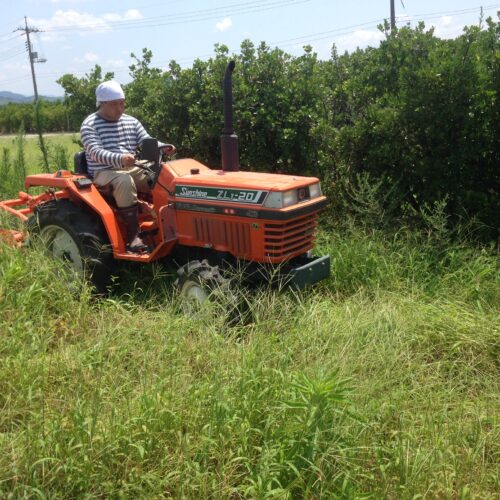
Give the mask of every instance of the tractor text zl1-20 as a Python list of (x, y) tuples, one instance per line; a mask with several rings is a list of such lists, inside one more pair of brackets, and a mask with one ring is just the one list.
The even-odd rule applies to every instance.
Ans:
[(313, 257), (311, 251), (314, 245), (319, 213), (326, 203), (318, 178), (239, 171), (238, 139), (233, 130), (232, 92), (231, 81), (235, 63), (231, 61), (224, 74), (224, 127), (221, 138), (222, 169), (213, 170), (193, 159), (183, 159), (161, 162), (158, 143), (154, 138), (143, 142), (141, 159), (136, 163), (149, 171), (151, 192), (140, 196), (140, 226), (142, 239), (149, 245), (149, 250), (139, 253), (128, 252), (126, 246), (126, 230), (118, 215), (113, 199), (109, 192), (96, 186), (86, 174), (85, 153), (75, 154), (75, 172), (60, 170), (53, 174), (28, 175), (25, 181), (26, 190), (32, 187), (46, 187), (45, 192), (36, 196), (21, 191), (16, 199), (0, 202), (0, 207), (26, 222), (26, 231), (1, 231), (20, 246), (27, 234), (39, 236), (51, 254), (66, 261), (78, 274), (88, 277), (99, 291), (104, 291), (109, 284), (114, 263), (121, 260), (147, 263), (166, 258), (178, 266), (178, 278), (176, 282), (181, 294), (197, 298), (205, 296), (210, 284), (223, 278), (225, 266), (238, 266), (253, 280), (274, 278), (281, 282), (301, 288), (327, 278), (330, 273), (330, 256)]

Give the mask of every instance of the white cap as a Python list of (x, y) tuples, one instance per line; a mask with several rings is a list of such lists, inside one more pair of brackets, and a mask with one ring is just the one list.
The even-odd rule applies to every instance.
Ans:
[(96, 105), (99, 106), (101, 102), (111, 101), (113, 100), (124, 99), (125, 95), (120, 85), (115, 81), (112, 80), (101, 83), (97, 88), (96, 91)]

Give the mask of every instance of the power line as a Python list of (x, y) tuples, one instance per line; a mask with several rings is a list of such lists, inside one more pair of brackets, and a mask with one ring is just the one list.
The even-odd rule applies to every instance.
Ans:
[(0, 36), (0, 40), (2, 43), (10, 41), (20, 37), (23, 35), (15, 34), (12, 32), (9, 33), (5, 34)]
[(491, 4), (493, 5), (482, 6), (478, 6), (471, 8), (447, 11), (436, 12), (424, 14), (416, 14), (411, 17), (418, 18), (430, 16), (434, 16), (436, 17), (444, 15), (457, 14), (457, 15), (461, 14), (472, 13), (477, 11), (482, 8), (484, 10), (489, 10), (494, 9), (500, 7), (500, 4)]
[[(240, 15), (260, 12), (286, 6), (287, 7), (309, 2), (312, 0), (274, 0), (270, 2), (263, 0), (254, 0), (254, 1), (235, 4), (229, 6), (206, 9), (177, 14), (110, 22), (105, 22), (81, 24), (64, 25), (52, 28), (46, 28), (45, 31), (51, 33), (70, 31), (74, 32), (97, 31), (125, 29), (150, 28), (170, 25), (183, 24), (204, 21), (218, 18), (223, 15), (227, 16), (234, 15)], [(463, 14), (475, 12), (480, 6), (472, 8), (432, 13), (435, 16), (450, 14)], [(500, 4), (487, 5), (483, 7), (484, 11), (500, 6)], [(431, 14), (421, 14), (413, 17), (423, 17), (428, 16)], [(384, 18), (376, 21), (383, 22)], [(395, 23), (402, 22), (396, 19)]]
[(138, 27), (156, 27), (169, 25), (182, 24), (216, 19), (222, 16), (239, 15), (266, 11), (282, 7), (288, 7), (312, 1), (313, 0), (273, 0), (270, 2), (267, 0), (255, 0), (253, 1), (230, 5), (230, 6), (199, 10), (185, 13), (151, 17), (139, 19), (110, 22), (106, 23), (104, 22), (80, 25), (78, 24), (60, 26), (56, 28), (46, 28), (45, 31), (52, 33), (68, 31), (74, 32), (104, 30), (111, 29), (126, 29)]
[[(356, 32), (358, 29), (363, 27), (376, 27), (384, 22), (385, 18), (375, 20), (332, 30), (271, 42), (270, 45), (281, 47), (296, 45), (299, 43), (307, 44), (307, 43), (331, 38), (332, 36), (348, 35)], [(411, 17), (409, 16), (401, 20), (396, 19), (396, 25), (418, 20), (430, 20), (435, 19), (444, 15), (463, 15), (477, 11), (480, 7), (435, 13), (418, 14)], [(160, 64), (168, 63), (170, 60), (174, 59), (177, 63), (192, 61), (202, 58), (212, 56), (212, 54), (206, 54), (202, 56), (186, 57), (181, 59), (174, 59), (156, 61), (156, 64)], [(483, 8), (483, 10), (500, 7), (500, 4), (490, 5)]]
[(0, 49), (0, 56), (2, 56), (2, 54), (10, 52), (24, 47), (24, 44), (16, 43), (16, 44), (8, 46), (2, 45)]
[[(357, 29), (369, 26), (374, 27), (386, 20), (382, 18), (368, 22), (328, 31), (320, 32), (293, 38), (286, 39), (271, 43), (271, 45), (282, 46), (295, 45), (299, 43), (307, 43), (324, 39), (330, 38), (334, 35), (345, 35), (355, 33)], [(438, 18), (445, 15), (462, 15), (471, 13), (477, 11), (480, 7), (472, 8), (413, 15), (400, 20), (396, 20), (397, 25), (410, 22), (417, 20), (428, 20)], [(211, 57), (213, 53), (189, 57), (177, 58), (173, 57), (167, 60), (156, 61), (155, 65), (162, 65), (168, 63), (173, 60), (179, 63), (191, 61), (207, 57)], [(53, 72), (49, 73), (43, 73), (37, 76), (43, 79), (62, 76), (60, 72)], [(500, 7), (500, 4), (494, 4), (483, 7), (484, 11)], [(130, 70), (124, 68), (112, 71), (116, 74), (123, 74)], [(2, 83), (9, 83), (18, 81), (18, 78), (9, 80), (3, 80)], [(77, 75), (83, 75), (88, 72), (85, 71), (74, 73)]]
[[(305, 43), (329, 38), (333, 35), (342, 35), (355, 33), (354, 29), (371, 26), (373, 27), (383, 23), (385, 19), (378, 19), (372, 21), (337, 29), (303, 36), (274, 42), (273, 45), (277, 45), (284, 46), (302, 42)], [(418, 20), (430, 20), (438, 18), (444, 15), (463, 15), (475, 12), (480, 7), (472, 9), (466, 9), (425, 14), (419, 14), (412, 16), (408, 16), (403, 19), (396, 19), (396, 24), (402, 24)], [(485, 7), (484, 9), (500, 7), (500, 4)], [(354, 31), (346, 31), (348, 30), (354, 30)]]
[[(284, 46), (295, 45), (299, 43), (307, 43), (324, 39), (330, 38), (335, 35), (345, 35), (355, 33), (359, 28), (368, 27), (375, 27), (384, 21), (384, 17), (375, 20), (332, 30), (305, 35), (297, 37), (270, 42), (271, 45), (283, 47)], [(444, 11), (433, 13), (415, 15), (411, 17), (409, 16), (401, 20), (396, 20), (397, 25), (417, 20), (434, 19), (448, 14), (462, 15), (476, 11), (477, 7), (473, 9), (465, 9), (450, 11)], [(173, 60), (179, 63), (191, 61), (207, 57), (211, 57), (213, 53), (209, 53), (201, 55), (181, 58), (171, 58), (167, 60), (158, 60), (154, 63), (158, 65), (166, 64)], [(120, 69), (112, 71), (116, 74), (124, 73), (130, 70), (126, 69)], [(489, 9), (500, 6), (500, 4), (484, 7)], [(48, 77), (51, 75), (46, 73), (43, 76)], [(54, 76), (60, 75), (57, 73), (50, 74)], [(84, 74), (87, 72), (83, 71), (77, 74)]]
[(0, 54), (0, 62), (4, 62), (15, 57), (17, 57), (24, 53), (25, 51), (25, 49), (23, 48), (19, 50), (15, 52), (14, 52), (7, 56), (1, 56)]

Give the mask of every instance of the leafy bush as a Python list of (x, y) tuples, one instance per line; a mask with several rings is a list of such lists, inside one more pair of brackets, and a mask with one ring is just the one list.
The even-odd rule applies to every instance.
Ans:
[[(490, 238), (500, 224), (498, 169), (500, 151), (496, 131), (499, 120), (498, 92), (500, 77), (498, 23), (488, 18), (484, 27), (470, 26), (455, 40), (441, 40), (423, 25), (390, 30), (388, 24), (380, 27), (386, 36), (379, 47), (339, 55), (334, 46), (330, 60), (320, 62), (309, 46), (297, 58), (263, 43), (256, 47), (249, 39), (242, 43), (240, 54), (230, 55), (227, 47), (217, 44), (214, 57), (206, 61), (196, 60), (191, 68), (183, 69), (173, 60), (166, 72), (152, 66), (152, 52), (144, 48), (141, 58), (135, 56), (130, 68), (133, 81), (126, 87), (128, 111), (142, 120), (151, 133), (178, 146), (179, 156), (195, 157), (211, 166), (220, 165), (220, 132), (222, 128), (222, 78), (226, 64), (232, 58), (238, 62), (234, 76), (235, 124), (240, 139), (241, 165), (250, 170), (318, 175), (325, 181), (325, 189), (335, 197), (335, 210), (350, 213), (350, 194), (365, 173), (376, 184), (383, 182), (385, 193), (380, 192), (387, 215), (399, 216), (403, 207), (411, 206), (416, 210), (445, 201), (450, 223), (474, 217), (490, 228)], [(66, 103), (73, 123), (78, 123), (94, 109), (94, 90), (98, 83), (113, 76), (103, 74), (97, 65), (90, 74), (81, 79), (65, 74), (59, 81), (66, 93)]]

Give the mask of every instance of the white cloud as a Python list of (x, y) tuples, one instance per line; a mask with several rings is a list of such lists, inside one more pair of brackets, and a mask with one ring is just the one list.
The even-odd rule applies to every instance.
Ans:
[(443, 26), (447, 26), (451, 24), (452, 22), (452, 17), (450, 16), (445, 16), (441, 18), (441, 23), (442, 21)]
[(134, 20), (142, 19), (143, 17), (138, 10), (134, 9), (130, 9), (123, 15), (115, 13), (109, 13), (103, 15), (103, 19), (110, 22), (116, 22)]
[[(84, 34), (107, 31), (113, 29), (111, 23), (123, 21), (137, 20), (142, 18), (141, 13), (135, 9), (130, 9), (123, 14), (115, 13), (108, 13), (101, 16), (96, 16), (92, 14), (79, 12), (75, 10), (57, 10), (51, 18), (45, 19), (34, 19), (30, 18), (29, 22), (39, 27), (43, 32), (43, 40), (48, 41), (59, 41), (69, 36), (74, 36), (74, 33)], [(81, 29), (86, 30), (81, 33)]]
[[(320, 58), (329, 59), (332, 46), (334, 43), (338, 51), (341, 55), (344, 51), (352, 52), (358, 48), (364, 49), (369, 46), (374, 47), (378, 47), (380, 42), (385, 38), (385, 35), (377, 29), (371, 30), (360, 30), (330, 40), (318, 46), (313, 47), (318, 54)], [(450, 16), (442, 16), (434, 22), (425, 21), (425, 29), (428, 30), (434, 27), (434, 35), (443, 39), (450, 38), (455, 38), (463, 33), (464, 24), (459, 18)], [(409, 25), (413, 28), (417, 26), (418, 21), (407, 15), (397, 16), (397, 21), (400, 28)], [(298, 44), (294, 48), (296, 53), (300, 53), (304, 44)]]
[(84, 3), (88, 1), (89, 0), (51, 0), (51, 3), (55, 4), (62, 3), (74, 3), (72, 4), (80, 3)]
[(83, 61), (94, 62), (99, 60), (99, 56), (96, 54), (92, 53), (88, 52), (90, 53), (86, 53), (83, 58), (85, 60)]
[(334, 40), (335, 45), (340, 53), (344, 52), (346, 50), (350, 52), (358, 48), (365, 48), (369, 46), (378, 46), (380, 42), (385, 36), (378, 30), (358, 30), (353, 33)]
[(411, 22), (411, 16), (404, 14), (405, 15), (400, 15), (396, 16), (396, 22), (398, 27), (402, 27)]
[(89, 63), (91, 64), (95, 64), (99, 63), (103, 68), (104, 72), (109, 71), (124, 69), (128, 69), (128, 64), (125, 60), (121, 59), (107, 59), (103, 62), (102, 58), (98, 55), (92, 52), (87, 52), (81, 57), (74, 57), (73, 62), (86, 67)]
[(112, 69), (117, 69), (128, 68), (128, 63), (120, 59), (108, 59), (104, 65), (107, 72), (107, 68)]
[[(454, 38), (462, 34), (465, 25), (469, 25), (472, 23), (468, 22), (464, 23), (460, 17), (447, 16), (443, 16), (434, 21), (428, 20), (424, 20), (426, 31), (434, 27), (434, 35), (440, 38)], [(416, 17), (408, 16), (398, 16), (397, 20), (399, 28), (405, 26), (409, 23), (411, 27), (416, 27), (420, 21)]]
[(434, 34), (441, 38), (454, 38), (460, 35), (463, 31), (464, 24), (456, 20), (450, 16), (442, 16), (437, 22), (427, 25), (429, 27), (434, 27)]
[(76, 57), (72, 60), (77, 63), (93, 63), (97, 62), (101, 58), (96, 54), (91, 52), (87, 52), (81, 57)]
[(39, 27), (43, 32), (43, 40), (51, 42), (63, 40), (67, 37), (74, 36), (75, 30), (83, 28), (91, 32), (102, 31), (106, 31), (110, 29), (109, 25), (102, 19), (90, 14), (77, 12), (76, 10), (69, 10), (67, 11), (57, 10), (51, 18), (47, 19), (29, 19), (30, 22)]
[(232, 26), (232, 21), (230, 18), (226, 17), (221, 21), (217, 23), (216, 24), (216, 30), (220, 32), (226, 31), (228, 29)]

